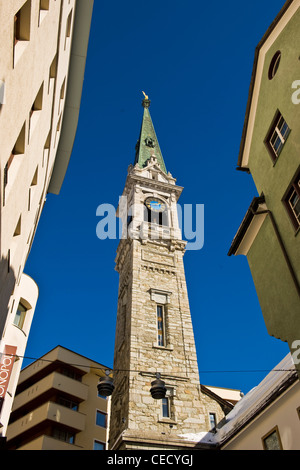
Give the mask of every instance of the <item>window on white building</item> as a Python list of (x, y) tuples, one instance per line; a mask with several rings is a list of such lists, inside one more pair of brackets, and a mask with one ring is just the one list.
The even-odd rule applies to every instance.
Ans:
[(13, 323), (19, 328), (22, 329), (24, 324), (25, 319), (27, 310), (25, 306), (21, 303), (19, 303), (14, 319)]
[(264, 451), (265, 450), (282, 450), (282, 447), (278, 428), (277, 427), (273, 429), (267, 434), (267, 435), (262, 438)]

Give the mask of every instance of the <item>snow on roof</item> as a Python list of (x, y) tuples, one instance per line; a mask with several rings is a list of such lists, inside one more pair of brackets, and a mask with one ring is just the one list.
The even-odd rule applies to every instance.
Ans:
[(294, 375), (295, 371), (295, 367), (290, 353), (262, 380), (262, 382), (251, 390), (239, 400), (232, 410), (226, 415), (224, 425), (217, 430), (217, 432), (202, 432), (194, 434), (183, 434), (179, 437), (195, 442), (215, 445), (220, 444), (236, 430), (250, 419), (263, 405), (274, 392), (275, 391), (280, 389), (286, 381)]

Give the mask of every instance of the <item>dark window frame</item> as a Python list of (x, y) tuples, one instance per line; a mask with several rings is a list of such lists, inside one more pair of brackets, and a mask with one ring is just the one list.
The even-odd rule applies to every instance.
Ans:
[(273, 450), (268, 448), (267, 447), (267, 440), (270, 436), (274, 434), (276, 435), (279, 448), (280, 449), (273, 449), (276, 450), (283, 450), (279, 431), (278, 426), (275, 426), (266, 434), (262, 437), (262, 442), (264, 451), (265, 450)]
[(217, 417), (215, 412), (209, 412), (209, 420), (211, 429), (214, 429), (216, 427), (217, 423)]
[(63, 396), (59, 396), (56, 402), (60, 405), (70, 409), (74, 411), (78, 411), (79, 409), (79, 402), (73, 400), (69, 398)]
[[(107, 428), (107, 413), (104, 412), (100, 410), (96, 410), (96, 425), (102, 428)], [(104, 418), (104, 425), (100, 424), (98, 421), (98, 416), (100, 416)]]
[(290, 127), (288, 126), (287, 122), (279, 110), (277, 110), (275, 114), (274, 118), (265, 138), (264, 143), (272, 160), (273, 164), (275, 164), (279, 157), (281, 153), (291, 131)]
[(167, 396), (163, 398), (162, 399), (162, 418), (164, 419), (169, 418), (171, 417), (170, 404), (170, 400), (168, 396)]
[[(21, 302), (19, 302), (16, 312), (14, 317), (13, 324), (22, 330), (23, 330), (23, 328), (26, 317), (28, 310), (28, 308)], [(18, 315), (19, 311), (21, 313)]]
[(157, 327), (157, 342), (158, 346), (165, 347), (166, 344), (165, 339), (165, 306), (162, 304), (156, 304)]
[[(282, 201), (286, 210), (290, 220), (297, 234), (300, 227), (300, 211), (298, 215), (294, 209), (300, 204), (300, 169), (299, 167), (282, 199)], [(296, 202), (292, 207), (291, 200), (294, 194), (296, 197)]]
[(75, 444), (75, 439), (76, 433), (74, 432), (69, 431), (65, 429), (57, 427), (54, 427), (52, 430), (51, 437), (53, 437), (55, 439), (71, 444)]
[[(106, 450), (106, 443), (102, 441), (98, 440), (95, 439), (94, 441), (93, 450)], [(95, 449), (95, 445), (96, 445), (99, 444), (103, 446), (103, 449)]]

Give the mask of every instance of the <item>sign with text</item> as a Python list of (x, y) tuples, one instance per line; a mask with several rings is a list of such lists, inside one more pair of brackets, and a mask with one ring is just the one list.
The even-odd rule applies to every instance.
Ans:
[(17, 347), (8, 345), (5, 345), (4, 351), (1, 355), (0, 364), (0, 399), (4, 399), (8, 386), (15, 358), (16, 350), (17, 352)]

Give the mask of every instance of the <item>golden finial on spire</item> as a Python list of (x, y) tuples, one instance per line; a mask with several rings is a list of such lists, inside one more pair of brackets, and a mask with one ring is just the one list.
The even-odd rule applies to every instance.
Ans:
[(148, 95), (147, 96), (143, 90), (142, 92), (144, 96), (144, 99), (142, 101), (142, 106), (145, 108), (149, 108), (150, 106), (150, 101)]

